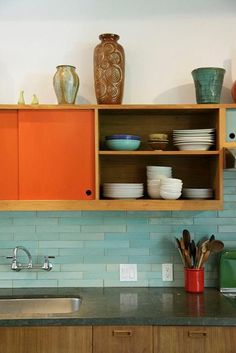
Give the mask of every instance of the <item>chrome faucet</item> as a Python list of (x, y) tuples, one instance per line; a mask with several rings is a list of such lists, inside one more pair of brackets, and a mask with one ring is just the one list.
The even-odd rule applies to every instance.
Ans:
[[(52, 265), (50, 261), (48, 260), (51, 258), (55, 258), (55, 256), (44, 256), (44, 261), (43, 265), (37, 264), (33, 265), (32, 258), (32, 256), (29, 250), (23, 246), (16, 246), (13, 250), (13, 256), (8, 256), (6, 257), (12, 259), (11, 269), (15, 271), (19, 271), (23, 269), (42, 269), (48, 271), (49, 271), (52, 269)], [(28, 257), (28, 264), (21, 264), (17, 258), (19, 249), (25, 252)]]
[[(16, 246), (13, 250), (13, 256), (10, 256), (6, 258), (10, 258), (14, 259), (12, 261), (11, 269), (16, 271), (20, 271), (22, 269), (33, 269), (32, 258), (31, 254), (28, 249), (23, 246)], [(22, 264), (18, 262), (17, 258), (18, 250), (21, 250), (25, 252), (28, 257), (28, 264)]]

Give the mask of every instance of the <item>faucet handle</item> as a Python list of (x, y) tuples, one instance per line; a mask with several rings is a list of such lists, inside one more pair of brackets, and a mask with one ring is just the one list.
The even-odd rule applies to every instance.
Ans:
[(50, 256), (46, 255), (45, 257), (44, 255), (44, 263), (42, 267), (44, 270), (50, 271), (52, 269), (52, 265), (49, 261), (49, 259), (54, 258), (56, 257), (54, 256)]

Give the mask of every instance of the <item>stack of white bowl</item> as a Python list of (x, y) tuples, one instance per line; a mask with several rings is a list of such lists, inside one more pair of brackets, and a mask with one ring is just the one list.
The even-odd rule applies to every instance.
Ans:
[(148, 166), (146, 167), (147, 173), (147, 192), (149, 197), (153, 199), (157, 199), (161, 198), (160, 193), (161, 180), (165, 178), (171, 178), (172, 176), (172, 168), (167, 166)]
[(143, 183), (104, 183), (103, 186), (103, 196), (107, 198), (122, 199), (134, 199), (138, 198), (143, 197), (143, 192), (144, 188)]
[(166, 199), (178, 199), (181, 195), (182, 191), (182, 187), (183, 183), (181, 179), (171, 178), (166, 178), (161, 180), (160, 190), (160, 194), (161, 198)]

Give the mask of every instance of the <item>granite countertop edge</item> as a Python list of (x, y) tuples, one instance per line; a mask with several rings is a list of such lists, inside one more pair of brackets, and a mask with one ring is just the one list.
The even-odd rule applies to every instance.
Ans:
[[(217, 289), (211, 288), (206, 288), (203, 294), (194, 294), (186, 293), (183, 288), (169, 288), (157, 287), (149, 288), (141, 287), (137, 288), (129, 287), (111, 288), (52, 288), (0, 289), (0, 326), (55, 326), (118, 325), (136, 325), (185, 326), (236, 326), (236, 301), (229, 300), (222, 295)], [(82, 297), (82, 304), (79, 312), (60, 315), (58, 314), (50, 314), (26, 316), (19, 314), (15, 315), (1, 313), (1, 299), (6, 298), (26, 298), (29, 297)]]

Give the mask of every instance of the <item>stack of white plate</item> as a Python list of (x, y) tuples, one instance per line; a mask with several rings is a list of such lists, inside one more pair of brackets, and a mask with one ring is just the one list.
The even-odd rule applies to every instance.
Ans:
[(212, 198), (213, 196), (213, 189), (209, 188), (183, 188), (183, 196), (184, 198), (193, 199), (205, 199)]
[(173, 144), (180, 150), (207, 150), (213, 145), (214, 145), (215, 138), (214, 137), (214, 133), (215, 129), (214, 128), (211, 128), (207, 129), (201, 129), (179, 130), (173, 130)]
[(138, 198), (143, 197), (143, 192), (144, 188), (143, 183), (104, 183), (103, 186), (103, 196), (107, 198), (122, 199), (134, 199)]
[(181, 196), (182, 188), (183, 183), (181, 179), (171, 178), (166, 178), (161, 180), (160, 193), (161, 198), (166, 199), (177, 199)]
[(172, 175), (172, 168), (167, 166), (148, 166), (146, 167), (147, 171), (147, 190), (149, 197), (153, 199), (157, 199), (161, 198), (160, 193), (160, 184), (162, 179), (165, 178), (170, 178)]

